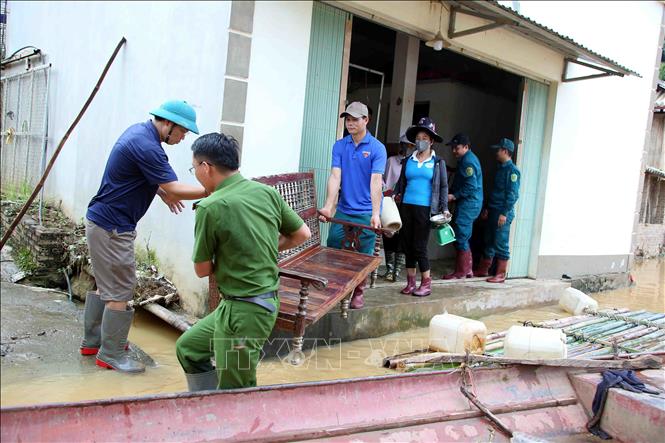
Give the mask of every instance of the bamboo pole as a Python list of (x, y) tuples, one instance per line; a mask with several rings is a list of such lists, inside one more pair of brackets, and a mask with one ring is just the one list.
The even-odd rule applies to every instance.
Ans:
[(630, 340), (622, 346), (643, 346), (648, 343), (656, 341), (661, 341), (662, 338), (665, 337), (665, 331), (656, 331), (658, 332), (653, 332), (636, 339)]
[(107, 73), (121, 48), (126, 42), (125, 37), (122, 37), (112, 54), (90, 95), (77, 116), (64, 135), (53, 154), (41, 178), (30, 196), (7, 230), (0, 243), (0, 249), (2, 249), (21, 220), (27, 212), (42, 188), (53, 166), (65, 143), (81, 119), (99, 90), (102, 83)]
[(486, 343), (487, 343), (504, 338), (506, 337), (507, 331), (501, 331), (503, 332), (498, 332), (490, 334), (486, 336)]
[(604, 312), (600, 311), (595, 311), (585, 308), (584, 312), (590, 315), (604, 317), (624, 321), (630, 323), (652, 327), (653, 326), (657, 327), (661, 329), (665, 329), (665, 324), (655, 324), (653, 321), (632, 318), (628, 315), (624, 315)]
[(469, 354), (432, 353), (426, 356), (416, 356), (406, 358), (396, 363), (397, 367), (401, 369), (413, 364), (426, 363), (432, 364), (445, 363), (492, 363), (510, 365), (514, 364), (544, 366), (595, 369), (632, 369), (636, 370), (649, 368), (656, 369), (663, 366), (660, 360), (650, 355), (646, 355), (632, 360), (618, 360), (610, 361), (587, 359), (521, 359)]
[[(532, 325), (538, 327), (557, 328), (561, 328), (569, 326), (587, 320), (594, 318), (588, 314), (575, 316), (562, 318), (562, 319), (549, 320), (537, 323), (527, 322)], [(617, 309), (611, 309), (612, 312), (620, 313), (620, 314), (629, 312), (629, 309), (625, 308), (621, 308)], [(607, 312), (605, 311), (598, 311), (601, 312)]]
[(647, 351), (643, 352), (630, 354), (622, 354), (605, 356), (593, 357), (590, 358), (598, 360), (617, 359), (630, 359), (639, 357), (645, 355), (651, 355), (655, 357), (665, 357), (665, 352), (652, 352)]
[(585, 346), (581, 348), (568, 351), (568, 358), (588, 358), (599, 353), (612, 353), (612, 349), (606, 347), (602, 345), (592, 345), (588, 346)]

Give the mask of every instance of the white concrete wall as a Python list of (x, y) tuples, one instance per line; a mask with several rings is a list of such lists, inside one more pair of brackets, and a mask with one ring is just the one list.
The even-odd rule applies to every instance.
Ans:
[(640, 175), (640, 164), (650, 110), (649, 104), (657, 51), (663, 5), (657, 2), (577, 2), (521, 2), (521, 12), (640, 73), (644, 77), (606, 78), (560, 84), (557, 94), (540, 251), (540, 256), (617, 256), (630, 254), (635, 205)]
[[(108, 155), (117, 137), (130, 125), (150, 118), (147, 112), (166, 100), (176, 98), (184, 99), (194, 106), (198, 115), (198, 125), (202, 134), (218, 130), (221, 112), (229, 19), (231, 2), (22, 2), (10, 1), (7, 34), (7, 54), (27, 44), (41, 48), (52, 67), (50, 103), (49, 152), (53, 150), (87, 98), (113, 49), (123, 35), (128, 39), (94, 101), (65, 146), (46, 185), (47, 197), (61, 201), (65, 211), (76, 220), (84, 218), (88, 202), (98, 188)], [(176, 217), (157, 198), (145, 218), (139, 224), (137, 245), (144, 246), (147, 241), (156, 250), (164, 271), (171, 275), (182, 293), (186, 308), (200, 313), (202, 298), (194, 295), (205, 290), (205, 282), (194, 277), (190, 258), (193, 241), (193, 212), (188, 209)], [(165, 149), (180, 180), (195, 184), (195, 178), (186, 171), (191, 165), (191, 144), (197, 136), (189, 135), (185, 142)]]
[(247, 177), (298, 171), (300, 153), (312, 13), (312, 1), (291, 1), (287, 2), (256, 2), (252, 40), (252, 49), (246, 110), (245, 131), (241, 171)]

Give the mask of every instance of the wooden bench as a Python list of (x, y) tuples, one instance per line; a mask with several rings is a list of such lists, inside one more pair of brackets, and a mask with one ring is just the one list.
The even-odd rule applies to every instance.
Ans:
[[(255, 180), (275, 188), (294, 211), (305, 221), (311, 232), (311, 238), (301, 246), (278, 253), (278, 262), (280, 281), (279, 295), (280, 299), (280, 308), (275, 327), (293, 333), (293, 340), (289, 359), (292, 364), (300, 364), (305, 356), (302, 352), (305, 328), (319, 320), (340, 302), (342, 318), (347, 318), (350, 301), (355, 287), (371, 275), (370, 287), (374, 286), (377, 270), (380, 263), (379, 255), (382, 230), (329, 218), (329, 222), (344, 225), (345, 237), (343, 249), (329, 248), (321, 245), (321, 241), (314, 176), (311, 172), (260, 177)], [(355, 252), (358, 248), (360, 228), (372, 230), (376, 235), (374, 255), (372, 256)], [(211, 311), (217, 307), (221, 299), (215, 279), (212, 274), (209, 279), (209, 307)]]

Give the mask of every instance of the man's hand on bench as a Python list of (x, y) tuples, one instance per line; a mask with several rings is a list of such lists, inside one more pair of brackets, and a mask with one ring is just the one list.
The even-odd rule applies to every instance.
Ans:
[(324, 207), (318, 210), (319, 217), (320, 222), (328, 222), (332, 217), (332, 210), (328, 208)]

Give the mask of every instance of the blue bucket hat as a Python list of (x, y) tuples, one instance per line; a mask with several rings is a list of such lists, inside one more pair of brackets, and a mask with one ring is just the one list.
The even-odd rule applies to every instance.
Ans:
[(511, 153), (513, 153), (515, 148), (512, 140), (505, 138), (501, 138), (498, 144), (491, 145), (492, 150), (493, 149), (505, 149), (509, 151)]
[(428, 117), (424, 117), (419, 120), (417, 124), (408, 128), (405, 134), (407, 139), (412, 143), (415, 143), (415, 138), (419, 132), (423, 131), (429, 134), (431, 138), (435, 141), (439, 143), (443, 141), (442, 137), (436, 133), (436, 127), (434, 122)]
[(179, 125), (196, 134), (200, 134), (196, 122), (196, 111), (187, 102), (180, 100), (172, 100), (164, 103), (158, 108), (150, 112), (150, 114), (155, 116), (160, 117)]

